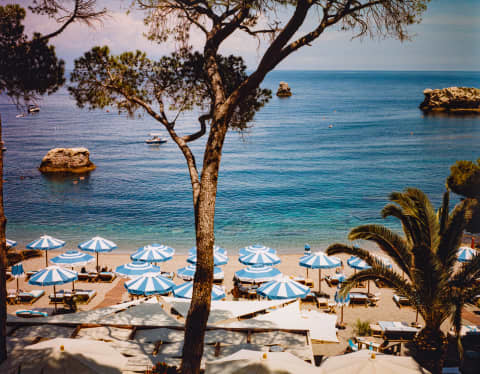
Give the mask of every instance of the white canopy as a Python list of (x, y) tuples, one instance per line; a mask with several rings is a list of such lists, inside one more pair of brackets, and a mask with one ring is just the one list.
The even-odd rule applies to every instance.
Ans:
[(337, 329), (335, 327), (337, 316), (315, 311), (300, 311), (299, 302), (297, 301), (277, 310), (243, 321), (222, 324), (223, 327), (250, 328), (272, 328), (294, 330), (310, 330), (310, 337), (313, 341), (324, 342), (330, 342), (339, 343), (336, 333)]
[(233, 354), (218, 360), (206, 362), (205, 374), (252, 374), (259, 373), (266, 374), (270, 373), (295, 374), (301, 373), (303, 374), (318, 373), (318, 369), (293, 355), (287, 352), (261, 352), (243, 349)]
[[(212, 301), (210, 313), (208, 321), (211, 324), (216, 324), (222, 321), (228, 320), (261, 311), (266, 309), (284, 304), (287, 300), (257, 301), (222, 301)], [(162, 297), (167, 302), (178, 312), (185, 317), (187, 316), (190, 305), (190, 300), (183, 301), (172, 297)]]

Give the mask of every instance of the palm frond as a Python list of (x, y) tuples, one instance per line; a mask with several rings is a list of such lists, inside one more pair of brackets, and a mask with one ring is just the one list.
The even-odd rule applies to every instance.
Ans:
[(472, 260), (468, 262), (463, 264), (459, 270), (451, 278), (450, 283), (452, 287), (465, 288), (469, 288), (474, 286), (477, 278), (480, 278), (480, 254), (476, 254), (478, 255), (473, 256)]
[(446, 228), (449, 216), (449, 192), (448, 190), (444, 193), (443, 198), (442, 205), (439, 209), (437, 213), (437, 218), (439, 222), (440, 226), (440, 235), (444, 235), (443, 234)]
[(349, 240), (359, 240), (357, 239), (367, 240), (375, 242), (386, 255), (388, 255), (399, 268), (408, 275), (409, 274), (412, 261), (412, 255), (408, 245), (402, 237), (385, 227), (380, 225), (362, 225), (351, 230), (349, 234)]
[(452, 271), (456, 261), (456, 254), (461, 242), (464, 231), (468, 223), (469, 217), (469, 213), (474, 205), (473, 199), (469, 199), (459, 202), (450, 215), (438, 248), (438, 256), (448, 271)]

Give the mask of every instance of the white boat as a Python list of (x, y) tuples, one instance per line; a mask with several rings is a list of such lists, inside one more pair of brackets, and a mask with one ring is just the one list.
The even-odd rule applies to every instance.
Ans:
[(146, 140), (145, 139), (145, 143), (150, 144), (162, 144), (167, 142), (168, 141), (164, 138), (162, 138), (160, 133), (150, 133), (151, 138)]
[(35, 113), (40, 111), (40, 108), (38, 106), (30, 104), (28, 107), (28, 112), (31, 113)]

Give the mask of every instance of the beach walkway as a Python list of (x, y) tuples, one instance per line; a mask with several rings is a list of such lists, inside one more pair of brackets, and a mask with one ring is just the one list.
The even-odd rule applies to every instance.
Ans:
[(95, 308), (95, 309), (104, 308), (109, 306), (114, 305), (122, 301), (122, 297), (126, 296), (125, 295), (125, 291), (124, 284), (126, 280), (121, 278), (117, 278), (118, 280), (114, 286), (106, 293), (104, 298), (101, 303), (98, 304)]

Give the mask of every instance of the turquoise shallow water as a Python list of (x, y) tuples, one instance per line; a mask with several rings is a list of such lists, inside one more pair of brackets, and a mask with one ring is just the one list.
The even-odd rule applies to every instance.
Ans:
[[(350, 228), (365, 223), (383, 223), (398, 229), (395, 220), (382, 220), (378, 213), (387, 202), (389, 192), (411, 186), (422, 188), (437, 205), (440, 201), (449, 168), (457, 159), (477, 160), (480, 141), (480, 117), (424, 116), (417, 106), (423, 99), (423, 89), (453, 86), (479, 86), (480, 72), (365, 72), (289, 71), (271, 73), (262, 86), (275, 90), (281, 80), (289, 82), (294, 95), (287, 99), (273, 98), (257, 115), (253, 126), (246, 134), (230, 133), (224, 148), (216, 212), (216, 243), (232, 251), (255, 242), (274, 247), (284, 252), (301, 251), (306, 241), (314, 248), (322, 248), (335, 241), (345, 241)], [(182, 252), (194, 245), (193, 218), (189, 178), (183, 158), (173, 141), (161, 146), (148, 146), (143, 143), (149, 132), (159, 130), (158, 126), (149, 117), (130, 119), (113, 112), (83, 110), (76, 108), (67, 92), (63, 90), (43, 100), (40, 114), (16, 119), (17, 109), (3, 98), (0, 105), (5, 142), (8, 149), (5, 155), (5, 204), (8, 221), (7, 235), (24, 245), (45, 232), (67, 241), (67, 247), (72, 247), (94, 235), (101, 235), (118, 243), (121, 249), (132, 250), (151, 242), (166, 243)], [(81, 181), (78, 177), (54, 179), (43, 176), (36, 170), (42, 158), (51, 147), (86, 146), (98, 169)], [(195, 119), (192, 115), (182, 117), (186, 132), (196, 130)], [(192, 145), (200, 163), (203, 142)]]

